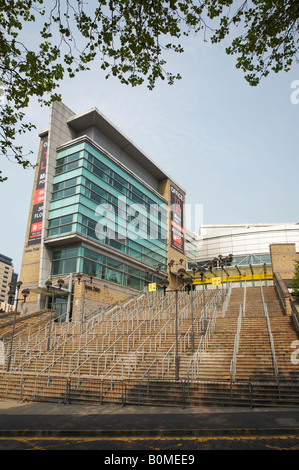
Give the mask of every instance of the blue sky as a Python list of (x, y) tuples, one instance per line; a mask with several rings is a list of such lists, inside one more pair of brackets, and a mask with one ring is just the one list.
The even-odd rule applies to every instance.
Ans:
[[(104, 74), (95, 67), (89, 72), (82, 73), (73, 79), (66, 79), (60, 87), (63, 102), (77, 114), (95, 106), (140, 148), (186, 190), (188, 204), (201, 206), (203, 211), (202, 223), (209, 224), (299, 222), (298, 209), (299, 192), (298, 177), (298, 136), (299, 106), (291, 103), (291, 83), (299, 78), (298, 64), (288, 73), (268, 76), (258, 87), (251, 88), (244, 79), (241, 71), (235, 68), (235, 58), (226, 55), (224, 45), (206, 45), (198, 38), (189, 38), (185, 43), (185, 54), (170, 56), (168, 68), (181, 74), (183, 79), (171, 86), (161, 81), (152, 92), (145, 87), (133, 88), (121, 84), (115, 79), (105, 80)], [(34, 174), (33, 170), (23, 170), (20, 166), (2, 159), (2, 169), (9, 179), (0, 185), (1, 216), (2, 222), (0, 252), (12, 258), (16, 272), (20, 270), (28, 212)], [(34, 150), (33, 163), (37, 157), (39, 142), (38, 132), (48, 127), (49, 108), (40, 108), (37, 102), (32, 102), (27, 111), (28, 120), (36, 124), (37, 130), (23, 138), (25, 148)], [(188, 226), (195, 232), (199, 229), (191, 221)]]

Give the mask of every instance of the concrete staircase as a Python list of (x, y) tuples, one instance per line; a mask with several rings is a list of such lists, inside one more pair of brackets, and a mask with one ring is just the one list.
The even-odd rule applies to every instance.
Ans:
[(245, 317), (242, 318), (242, 322), (237, 360), (236, 375), (236, 380), (247, 380), (253, 376), (266, 375), (274, 375), (273, 361), (269, 335), (267, 325), (267, 321), (264, 313), (260, 289), (258, 288), (248, 288), (246, 294), (246, 300)]
[[(25, 320), (14, 340), (13, 359), (11, 371), (6, 373), (5, 366), (0, 367), (0, 396), (45, 400), (68, 400), (104, 402), (133, 402), (163, 404), (175, 403), (180, 404), (241, 404), (248, 401), (248, 380), (256, 376), (274, 376), (273, 360), (266, 319), (264, 313), (260, 287), (246, 289), (245, 313), (242, 317), (237, 359), (235, 383), (231, 383), (231, 365), (240, 310), (244, 304), (244, 289), (232, 288), (228, 306), (224, 316), (219, 301), (215, 325), (202, 352), (196, 376), (189, 382), (189, 362), (194, 360), (200, 344), (208, 337), (202, 323), (203, 308), (201, 292), (194, 293), (194, 354), (191, 349), (191, 330), (190, 297), (185, 293), (180, 293), (178, 335), (178, 352), (180, 359), (180, 381), (175, 381), (175, 304), (160, 294), (153, 298), (146, 296), (134, 299), (125, 306), (118, 306), (94, 316), (85, 325), (52, 323), (51, 340), (48, 350), (49, 313)], [(283, 315), (273, 287), (263, 287), (264, 298), (268, 309), (279, 373), (286, 377), (298, 376), (298, 366), (291, 363), (290, 356), (293, 351), (290, 347), (291, 342), (298, 338), (291, 318)], [(216, 290), (206, 291), (207, 321), (215, 314), (216, 304), (215, 298)], [(5, 325), (5, 337), (8, 342), (11, 326)]]
[(226, 380), (230, 379), (230, 367), (234, 346), (235, 334), (237, 327), (237, 323), (239, 312), (239, 308), (243, 301), (243, 289), (233, 289), (231, 295), (229, 305), (224, 317), (223, 317), (220, 309), (216, 322), (215, 329), (210, 339), (208, 347), (206, 351), (202, 353), (198, 374), (195, 378), (203, 380)]
[(298, 339), (298, 333), (295, 329), (294, 322), (291, 316), (287, 316), (283, 314), (280, 304), (273, 287), (267, 287), (263, 289), (265, 302), (267, 303), (269, 313), (271, 328), (274, 344), (277, 363), (279, 373), (281, 376), (292, 377), (299, 377), (299, 365), (293, 364), (291, 358), (293, 352), (292, 343)]
[[(135, 301), (135, 309), (118, 307), (111, 309), (103, 315), (98, 315), (84, 325), (74, 324), (62, 324), (52, 323), (52, 331), (48, 349), (49, 318), (45, 325), (44, 320), (36, 323), (36, 330), (28, 318), (27, 328), (15, 334), (11, 359), (11, 367), (8, 373), (5, 369), (6, 364), (2, 364), (2, 379), (0, 383), (0, 396), (10, 393), (25, 395), (25, 387), (28, 393), (31, 386), (31, 396), (41, 395), (42, 383), (65, 382), (67, 377), (72, 376), (72, 380), (79, 382), (88, 377), (100, 380), (105, 377), (118, 379), (142, 377), (154, 361), (160, 362), (158, 370), (161, 375), (162, 359), (175, 342), (175, 312), (174, 303), (160, 296), (156, 296), (156, 302), (152, 306), (152, 299), (145, 298), (142, 302)], [(184, 293), (179, 296), (179, 338), (183, 337), (190, 326), (190, 321), (184, 313), (184, 308), (190, 308), (190, 297)], [(5, 330), (6, 354), (10, 346), (9, 339), (12, 328), (12, 321), (9, 329)], [(195, 296), (194, 317), (197, 321), (197, 315), (201, 310), (197, 305)], [(173, 360), (170, 356), (170, 366), (166, 372), (171, 375), (171, 369)], [(181, 341), (183, 347), (185, 343)]]

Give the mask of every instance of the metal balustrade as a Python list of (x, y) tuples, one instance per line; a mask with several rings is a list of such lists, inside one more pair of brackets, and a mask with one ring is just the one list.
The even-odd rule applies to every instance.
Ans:
[(270, 321), (268, 311), (267, 305), (264, 299), (262, 285), (260, 285), (260, 289), (261, 293), (263, 308), (267, 323), (267, 327), (270, 341), (272, 355), (275, 377), (277, 378), (278, 390), (279, 392), (279, 379), (278, 381), (279, 374), (278, 367), (276, 359), (274, 344)]
[(208, 346), (211, 335), (213, 333), (215, 326), (218, 312), (219, 302), (218, 296), (220, 295), (218, 291), (213, 302), (212, 301), (210, 307), (214, 308), (213, 309), (213, 313), (209, 318), (205, 318), (205, 323), (207, 320), (207, 326), (205, 331), (201, 338), (196, 352), (191, 360), (190, 360), (187, 371), (187, 375), (188, 379), (190, 378), (195, 379), (198, 372), (200, 363), (201, 361), (202, 355), (206, 350)]
[[(152, 341), (151, 336), (147, 336), (147, 337), (137, 349), (130, 355), (128, 363), (128, 378), (130, 378), (131, 372), (132, 372), (136, 371), (139, 361), (144, 361), (145, 355), (150, 352), (151, 352), (151, 347)], [(133, 362), (133, 367), (132, 365)]]
[[(237, 326), (237, 331), (235, 337), (233, 355), (230, 368), (230, 376), (231, 384), (236, 381), (235, 380), (236, 368), (237, 361), (237, 357), (239, 346), (240, 335), (241, 331), (242, 317), (245, 317), (246, 305), (246, 280), (244, 284), (244, 288), (243, 303), (244, 304), (240, 305)], [(231, 386), (231, 390), (232, 392), (232, 388)]]
[[(21, 352), (21, 357), (25, 357), (27, 353), (30, 354), (33, 350), (38, 348), (39, 343), (43, 342), (43, 337), (42, 330), (47, 333), (46, 329), (48, 324), (47, 321), (50, 316), (50, 314), (47, 318), (43, 317), (42, 322), (46, 322), (46, 326), (43, 328), (41, 328), (41, 320), (27, 326), (20, 331), (15, 332), (13, 340), (14, 346), (12, 353), (10, 369), (15, 369), (16, 359)], [(2, 339), (4, 347), (4, 350), (6, 350), (5, 357), (4, 361), (2, 365), (2, 369), (5, 370), (5, 365), (8, 359), (8, 353), (12, 339), (7, 340), (4, 336)], [(25, 345), (22, 341), (23, 335), (27, 335), (27, 339)], [(30, 347), (31, 342), (34, 344)], [(38, 331), (36, 331), (36, 327), (38, 327)]]
[[(106, 333), (105, 337), (111, 337), (111, 333), (114, 332), (114, 339), (117, 335), (117, 329), (120, 324), (122, 329), (120, 336), (114, 341), (113, 346), (115, 352), (115, 345), (120, 343), (119, 339), (122, 339), (121, 343), (121, 347), (118, 351), (118, 354), (121, 354), (127, 352), (131, 349), (130, 346), (134, 346), (137, 333), (138, 335), (138, 339), (141, 340), (141, 330), (144, 325), (145, 327), (145, 333), (152, 333), (156, 327), (156, 323), (160, 324), (163, 320), (163, 316), (167, 318), (168, 311), (175, 306), (170, 303), (167, 309), (163, 308), (165, 304), (165, 298), (160, 296), (161, 305), (156, 301), (156, 307), (158, 310), (148, 323), (145, 319), (135, 328), (127, 338), (127, 347), (125, 350), (125, 340), (123, 337), (124, 327), (124, 323), (121, 323), (117, 318), (117, 313), (114, 313), (113, 318), (113, 322), (109, 324), (114, 325), (114, 320), (118, 320), (112, 328)], [(146, 302), (144, 298), (141, 298), (142, 303), (141, 307), (139, 302), (135, 302), (135, 308), (130, 311), (134, 314), (128, 321), (127, 325), (131, 322), (132, 318), (140, 315), (140, 307), (143, 308), (143, 318), (145, 316), (150, 317), (145, 313), (151, 313), (152, 302)], [(140, 345), (131, 355), (129, 359), (128, 376), (131, 374), (131, 363), (135, 357), (136, 367), (137, 365), (137, 359), (140, 348)], [(99, 373), (99, 359), (105, 357), (104, 371), (106, 369), (108, 354), (111, 350), (108, 342), (108, 347), (98, 359), (97, 376)], [(93, 360), (92, 356), (89, 356), (81, 362), (81, 366), (76, 367), (76, 372), (79, 372), (79, 369), (84, 366), (89, 362), (91, 364)], [(179, 315), (183, 317), (183, 312), (186, 316), (187, 309), (191, 307), (187, 304)], [(141, 345), (144, 351), (145, 344), (149, 342), (148, 337)], [(119, 310), (123, 322), (125, 321), (121, 310)], [(133, 344), (130, 345), (130, 338), (133, 337)], [(180, 302), (180, 304), (186, 303), (186, 299)], [(88, 350), (86, 350), (84, 355), (89, 355)], [(112, 360), (116, 359), (115, 354), (113, 354)], [(155, 352), (157, 342), (155, 336)], [(74, 356), (79, 353), (76, 352), (72, 355)], [(175, 301), (174, 295), (171, 300)], [(198, 303), (200, 298), (202, 296), (198, 296)], [(149, 307), (149, 311), (145, 308)], [(92, 370), (91, 365), (89, 370)], [(133, 326), (134, 322), (130, 325)], [(142, 357), (144, 357), (144, 352), (143, 353)]]
[(235, 382), (236, 366), (237, 361), (237, 357), (239, 346), (240, 334), (241, 330), (242, 316), (244, 316), (244, 313), (242, 309), (242, 306), (240, 305), (238, 320), (237, 325), (237, 331), (235, 337), (233, 355), (232, 361), (231, 359), (230, 373), (231, 383)]
[(225, 297), (222, 308), (222, 317), (225, 317), (225, 315), (229, 302), (231, 294), (232, 288), (232, 283), (230, 282), (228, 283), (227, 284), (225, 290)]
[[(38, 351), (32, 347), (28, 346), (34, 335), (29, 334), (27, 344), (19, 344), (26, 350), (17, 367), (12, 368), (11, 374), (18, 371), (24, 376), (26, 368), (35, 360), (35, 389), (42, 378), (46, 376), (49, 382), (57, 373), (64, 374), (67, 369), (69, 378), (86, 376), (111, 377), (118, 369), (118, 365), (122, 364), (121, 375), (129, 378), (137, 369), (139, 363), (144, 361), (145, 355), (152, 352), (159, 355), (148, 367), (147, 373), (153, 375), (153, 371), (163, 377), (164, 373), (173, 361), (172, 354), (175, 344), (174, 336), (175, 324), (175, 317), (169, 318), (174, 311), (176, 299), (174, 295), (165, 296), (160, 294), (153, 296), (142, 295), (128, 301), (125, 305), (115, 306), (104, 311), (102, 310), (85, 320), (83, 331), (81, 322), (75, 323), (56, 324), (51, 336), (52, 343), (49, 351), (45, 353), (45, 347), (48, 336), (48, 325), (45, 325), (44, 332), (39, 329)], [(180, 325), (190, 317), (191, 307), (190, 298), (185, 292), (178, 300), (178, 321)], [(212, 291), (206, 294), (206, 313), (219, 304), (218, 292)], [(179, 336), (180, 353), (184, 353), (190, 337), (190, 327), (186, 326), (187, 332)], [(204, 317), (203, 310), (200, 311), (200, 318), (194, 318), (193, 322), (197, 334), (202, 332)], [(193, 297), (193, 308), (198, 309), (202, 304), (203, 300), (201, 291), (195, 291)], [(173, 343), (165, 354), (161, 348), (162, 343), (167, 341), (169, 336)], [(145, 333), (147, 337), (138, 345)], [(131, 356), (126, 357), (129, 351)], [(70, 355), (65, 353), (71, 351)]]
[[(261, 290), (264, 310), (270, 339), (275, 375), (266, 382), (264, 379), (252, 378), (248, 381), (229, 380), (225, 381), (205, 381), (196, 379), (203, 353), (207, 350), (216, 324), (217, 316), (221, 314), (219, 290), (205, 291), (206, 305), (203, 311), (203, 297), (200, 291), (193, 291), (193, 306), (196, 312), (193, 322), (193, 332), (197, 335), (195, 352), (191, 358), (185, 353), (189, 349), (192, 332), (191, 317), (191, 296), (183, 295), (178, 298), (178, 322), (181, 329), (177, 338), (179, 355), (190, 358), (188, 365), (182, 373), (183, 379), (178, 381), (166, 379), (167, 371), (171, 371), (175, 361), (175, 295), (168, 294), (142, 295), (127, 301), (125, 305), (115, 306), (91, 316), (83, 324), (77, 323), (56, 324), (51, 336), (52, 341), (51, 350), (46, 351), (48, 327), (34, 326), (40, 329), (35, 333), (33, 328), (26, 332), (28, 339), (26, 343), (19, 334), (15, 343), (11, 374), (6, 374), (7, 396), (38, 399), (74, 401), (88, 400), (103, 403), (160, 403), (164, 396), (160, 388), (166, 386), (165, 402), (182, 405), (196, 403), (206, 400), (217, 402), (216, 390), (220, 392), (219, 399), (231, 404), (238, 402), (251, 406), (269, 403), (298, 403), (298, 383), (283, 381), (278, 374), (273, 340), (267, 307)], [(246, 307), (246, 285), (243, 300), (239, 310), (237, 333), (241, 331), (241, 323)], [(225, 316), (232, 286), (228, 285), (222, 311)], [(211, 398), (211, 393), (203, 391), (211, 386), (216, 398)], [(26, 375), (27, 367), (31, 364), (32, 375)], [(34, 385), (32, 393), (28, 385), (33, 380)], [(232, 397), (232, 386), (235, 392)], [(236, 346), (239, 341), (235, 338)], [(234, 353), (238, 349), (234, 346)]]

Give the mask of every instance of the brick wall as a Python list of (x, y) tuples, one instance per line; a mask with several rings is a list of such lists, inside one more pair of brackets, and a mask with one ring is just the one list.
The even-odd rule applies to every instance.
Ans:
[(292, 279), (294, 275), (295, 269), (294, 264), (296, 260), (299, 260), (299, 253), (296, 253), (295, 243), (290, 243), (288, 244), (274, 244), (270, 245), (270, 250), (272, 266), (273, 273), (279, 273), (282, 279)]
[(97, 311), (102, 308), (106, 309), (107, 307), (120, 304), (133, 296), (140, 295), (141, 293), (109, 283), (95, 279), (91, 283), (87, 275), (79, 284), (76, 279), (74, 281), (73, 304), (73, 311), (72, 315), (74, 320), (80, 320), (83, 311), (85, 319)]

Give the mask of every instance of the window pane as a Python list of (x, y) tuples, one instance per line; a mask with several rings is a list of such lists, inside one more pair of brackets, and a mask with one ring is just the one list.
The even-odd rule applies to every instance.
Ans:
[(63, 233), (71, 232), (72, 230), (72, 224), (68, 224), (70, 225), (67, 225), (60, 227), (60, 231), (61, 235)]
[(127, 287), (129, 287), (135, 289), (140, 290), (140, 281), (139, 279), (129, 275), (127, 275)]
[(59, 231), (59, 228), (52, 228), (54, 229), (49, 229), (48, 232), (48, 236), (53, 236), (58, 235)]
[(78, 247), (74, 248), (66, 249), (65, 251), (65, 257), (74, 257), (78, 255)]
[(72, 222), (73, 216), (74, 215), (69, 215), (61, 217), (61, 221), (60, 223), (61, 225), (66, 224), (68, 224)]
[(123, 270), (123, 263), (122, 263), (119, 261), (115, 260), (111, 258), (107, 258), (107, 266), (110, 266), (115, 268), (119, 270)]
[(106, 279), (107, 281), (119, 284), (122, 284), (122, 273), (119, 272), (108, 268), (106, 268)]
[(60, 274), (62, 273), (63, 261), (61, 260), (59, 261), (54, 261), (52, 264), (52, 275)]
[(71, 259), (66, 259), (64, 262), (64, 273), (69, 273), (76, 272), (76, 258), (69, 258)]
[(59, 225), (59, 220), (61, 219), (57, 218), (55, 219), (49, 220), (49, 228), (56, 227)]

